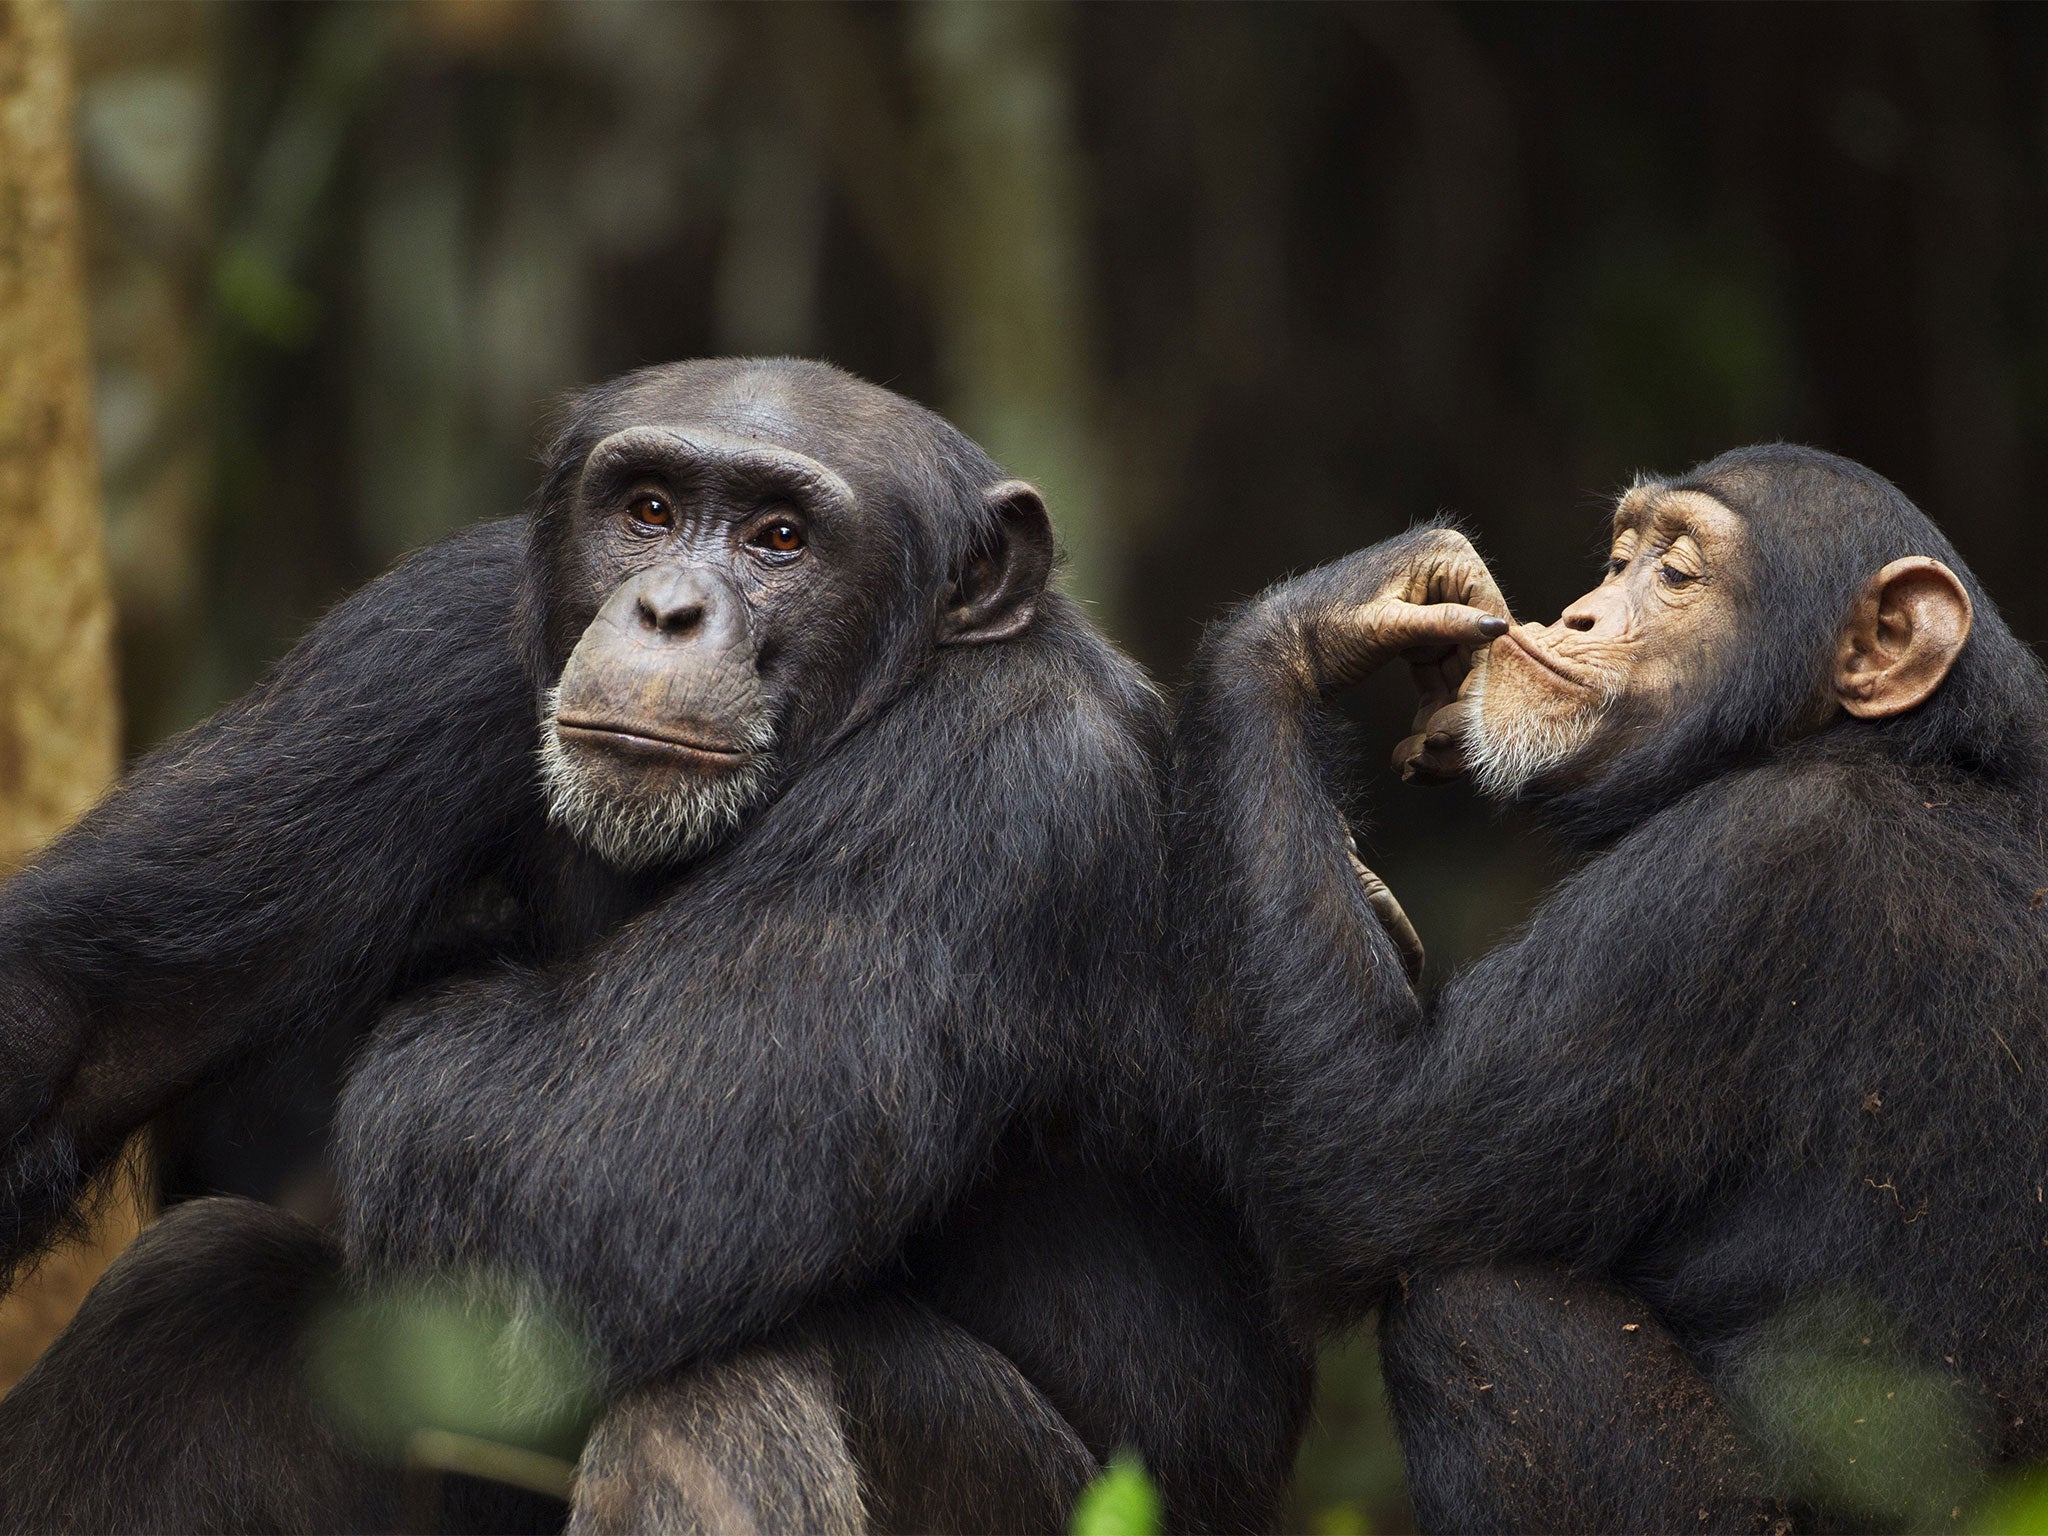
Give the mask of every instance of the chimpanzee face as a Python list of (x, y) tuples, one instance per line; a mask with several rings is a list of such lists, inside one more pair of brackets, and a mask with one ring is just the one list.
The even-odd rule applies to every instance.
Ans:
[(1658, 727), (1685, 700), (1692, 686), (1720, 665), (1737, 629), (1735, 600), (1744, 548), (1742, 521), (1732, 510), (1703, 493), (1642, 485), (1623, 497), (1616, 512), (1611, 550), (1599, 585), (1569, 606), (1554, 625), (1520, 624), (1491, 646), (1480, 682), (1479, 738), (1472, 755), (1479, 781), (1498, 793), (1509, 793), (1535, 778), (1565, 784), (1594, 771), (1632, 734)]
[[(545, 626), (567, 658), (542, 704), (542, 769), (554, 819), (618, 867), (639, 868), (688, 857), (727, 833), (864, 707), (860, 701), (922, 663), (935, 645), (1008, 639), (1028, 627), (1052, 559), (1049, 527), (1035, 490), (1001, 477), (945, 424), (881, 389), (819, 367), (710, 363), (651, 369), (592, 410), (585, 453), (541, 518), (549, 575)], [(979, 530), (949, 553), (946, 528)]]
[[(1701, 709), (1729, 677), (1740, 646), (1781, 646), (1768, 597), (1775, 573), (1757, 569), (1747, 523), (1724, 502), (1700, 490), (1648, 482), (1623, 495), (1615, 515), (1612, 545), (1601, 582), (1550, 625), (1520, 624), (1492, 644), (1478, 679), (1478, 729), (1468, 755), (1480, 784), (1501, 795), (1535, 784), (1552, 791), (1585, 783), (1635, 746), (1671, 730), (1682, 716)], [(1844, 714), (1874, 720), (1915, 708), (1941, 685), (1971, 631), (1970, 600), (1957, 577), (1939, 561), (1919, 556), (1892, 561), (1842, 597), (1844, 616), (1832, 657), (1816, 658), (1812, 676), (1827, 678), (1805, 705), (1807, 726), (1817, 727)]]
[(574, 500), (579, 576), (594, 612), (563, 669), (544, 722), (543, 759), (556, 816), (613, 861), (629, 867), (687, 853), (737, 822), (768, 788), (773, 757), (803, 675), (828, 663), (827, 647), (862, 643), (854, 633), (862, 607), (848, 591), (867, 575), (856, 496), (836, 472), (802, 452), (697, 426), (679, 429), (639, 426), (607, 436), (589, 453)]

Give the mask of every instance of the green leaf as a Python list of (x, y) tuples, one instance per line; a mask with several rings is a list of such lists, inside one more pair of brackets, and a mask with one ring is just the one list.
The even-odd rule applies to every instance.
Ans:
[(587, 1354), (567, 1327), (533, 1303), (515, 1301), (507, 1288), (444, 1281), (336, 1300), (316, 1318), (308, 1360), (313, 1385), (323, 1404), (371, 1451), (394, 1460), (412, 1457), (419, 1448), (494, 1445), (573, 1462), (595, 1407), (595, 1384)]
[(1985, 1536), (2048, 1536), (2048, 1466), (2037, 1466), (2004, 1479), (1987, 1497), (1972, 1506), (1965, 1524), (1967, 1529)]
[(1072, 1536), (1158, 1536), (1163, 1522), (1160, 1495), (1135, 1455), (1125, 1452), (1113, 1457), (1102, 1475), (1084, 1491), (1076, 1504), (1070, 1528)]
[(1311, 1536), (1371, 1536), (1370, 1522), (1365, 1512), (1356, 1501), (1346, 1500), (1320, 1508), (1311, 1519)]

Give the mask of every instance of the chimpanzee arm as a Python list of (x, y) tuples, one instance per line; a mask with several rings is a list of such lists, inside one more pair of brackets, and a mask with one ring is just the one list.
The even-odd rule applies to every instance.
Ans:
[[(1684, 909), (1690, 891), (1750, 889), (1743, 881), (1675, 880), (1672, 859), (1612, 854), (1566, 884), (1524, 934), (1451, 987), (1436, 1019), (1425, 1022), (1393, 943), (1367, 903), (1316, 748), (1321, 681), (1332, 676), (1327, 636), (1404, 570), (1461, 555), (1458, 536), (1427, 528), (1276, 588), (1210, 636), (1184, 697), (1174, 745), (1174, 883), (1191, 966), (1209, 1010), (1226, 1014), (1216, 1068), (1240, 1104), (1234, 1153), (1296, 1282), (1325, 1307), (1354, 1316), (1407, 1266), (1520, 1253), (1564, 1256), (1618, 1240), (1696, 1173), (1681, 1152), (1707, 1153), (1696, 1116), (1728, 1099), (1686, 1076), (1714, 1072), (1714, 1045), (1700, 1037), (1695, 1060), (1671, 1049), (1671, 1032), (1640, 1027), (1686, 997), (1686, 971), (1715, 964), (1715, 954), (1678, 944), (1653, 956), (1624, 946), (1667, 908), (1672, 935), (1715, 932), (1712, 911)], [(1693, 842), (1686, 856), (1695, 869), (1733, 855)], [(1654, 1156), (1659, 1136), (1681, 1151)]]
[(1200, 1041), (1214, 1047), (1209, 1065), (1227, 1162), (1254, 1173), (1254, 1202), (1281, 1239), (1328, 1225), (1327, 1210), (1345, 1219), (1356, 1195), (1355, 1133), (1377, 1083), (1388, 1042), (1418, 1026), (1422, 1014), (1395, 943), (1373, 914), (1352, 861), (1348, 828), (1326, 785), (1327, 736), (1321, 696), (1337, 660), (1322, 643), (1348, 614), (1437, 550), (1449, 558), (1470, 550), (1460, 536), (1440, 529), (1421, 529), (1279, 586), (1208, 632), (1183, 694), (1171, 746), (1171, 883)]
[(1071, 685), (1004, 660), (1024, 684), (997, 706), (965, 711), (939, 675), (798, 776), (736, 842), (688, 873), (673, 894), (586, 954), (546, 972), (518, 972), (448, 990), (412, 1006), (372, 1039), (339, 1109), (338, 1159), (351, 1261), (370, 1275), (467, 1270), (523, 1280), (588, 1334), (614, 1385), (651, 1377), (757, 1335), (811, 1299), (876, 1273), (978, 1173), (1006, 1124), (1072, 1089), (1083, 1034), (1115, 1029), (1104, 1000), (1125, 994), (1156, 939), (1141, 893), (1157, 878), (1156, 772), (1148, 756), (1087, 720)]
[(252, 693), (141, 762), (109, 798), (0, 891), (0, 1267), (31, 1252), (60, 1227), (80, 1188), (140, 1123), (241, 1056), (377, 1007), (428, 905), (504, 841), (508, 821), (532, 804), (535, 705), (512, 634), (524, 524), (506, 521), (474, 530), (425, 551), (335, 609)]

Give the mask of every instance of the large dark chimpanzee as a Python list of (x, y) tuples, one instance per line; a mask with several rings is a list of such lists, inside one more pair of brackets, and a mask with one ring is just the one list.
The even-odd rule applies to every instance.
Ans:
[[(1986, 1468), (2048, 1453), (2048, 681), (1935, 526), (1879, 475), (1822, 452), (1778, 445), (1737, 451), (1621, 497), (1603, 580), (1552, 626), (1513, 626), (1472, 546), (1449, 529), (1425, 528), (1270, 590), (1207, 637), (1176, 729), (1176, 853), (1191, 946), (1244, 1108), (1235, 1149), (1294, 1286), (1337, 1320), (1384, 1304), (1383, 1349), (1420, 1519), (1438, 1530), (1711, 1530), (1929, 1517), (1942, 1522)], [(1330, 784), (1328, 693), (1403, 655), (1426, 681), (1421, 729), (1396, 755), (1424, 775), (1468, 764), (1482, 786), (1527, 805), (1591, 856), (1551, 894), (1525, 929), (1449, 984), (1427, 1016), (1402, 971), (1406, 921), (1359, 860)]]
[(1270, 1525), (1304, 1410), (1306, 1365), (1239, 1224), (1192, 1152), (1181, 1025), (1162, 1008), (1158, 697), (1047, 579), (1054, 552), (1042, 503), (935, 415), (820, 364), (695, 362), (646, 370), (589, 393), (554, 446), (533, 514), (443, 542), (340, 606), (250, 695), (161, 751), (0, 897), (0, 1240), (17, 1261), (59, 1233), (77, 1195), (135, 1128), (189, 1089), (322, 1030), (368, 1031), (335, 1128), (343, 1242), (262, 1205), (214, 1200), (176, 1208), (118, 1262), (65, 1335), (0, 1408), (0, 1528), (113, 1530), (389, 1527), (398, 1482), (365, 1462), (302, 1386), (303, 1318), (337, 1286), (470, 1274), (571, 1322), (594, 1354), (602, 1403), (572, 1510), (576, 1529), (1055, 1528), (1100, 1457), (1135, 1448), (1186, 1528)]

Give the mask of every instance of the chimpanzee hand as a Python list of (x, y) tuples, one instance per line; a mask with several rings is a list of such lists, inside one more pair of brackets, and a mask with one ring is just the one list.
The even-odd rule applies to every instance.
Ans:
[(1506, 628), (1510, 613), (1491, 575), (1469, 540), (1455, 530), (1429, 527), (1362, 552), (1288, 585), (1302, 605), (1297, 618), (1306, 662), (1318, 692), (1356, 684), (1398, 656), (1409, 663), (1420, 697), (1411, 735), (1396, 748), (1393, 761), (1408, 782), (1445, 782), (1462, 772), (1460, 741), (1471, 699), (1470, 679), (1483, 664), (1486, 645)]
[(1406, 783), (1447, 783), (1464, 772), (1462, 747), (1471, 712), (1476, 706), (1476, 683), (1483, 671), (1491, 639), (1504, 631), (1511, 616), (1492, 576), (1468, 540), (1452, 532), (1454, 543), (1414, 574), (1423, 594), (1409, 601), (1440, 606), (1418, 611), (1448, 615), (1457, 608), (1477, 608), (1489, 616), (1478, 625), (1486, 638), (1476, 646), (1464, 641), (1412, 647), (1404, 652), (1417, 688), (1418, 704), (1410, 734), (1395, 747), (1392, 761)]
[(1410, 661), (1419, 697), (1410, 735), (1395, 746), (1391, 761), (1405, 783), (1444, 784), (1461, 776), (1465, 772), (1464, 745), (1478, 706), (1479, 684), (1485, 670), (1489, 646), (1468, 650), (1450, 649), (1435, 661)]
[(1434, 710), (1450, 702), (1466, 669), (1462, 658), (1506, 630), (1508, 611), (1487, 568), (1465, 536), (1452, 529), (1426, 528), (1346, 558), (1281, 589), (1300, 600), (1299, 624), (1309, 667), (1319, 691), (1356, 685), (1398, 656), (1412, 664)]
[(1396, 896), (1377, 873), (1364, 863), (1358, 849), (1355, 836), (1347, 825), (1345, 839), (1349, 861), (1369, 907), (1400, 953), (1404, 970), (1412, 986), (1419, 986), (1426, 963), (1426, 952), (1418, 932)]

